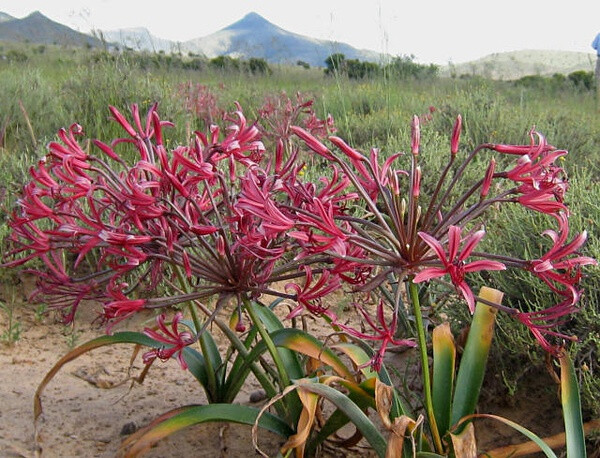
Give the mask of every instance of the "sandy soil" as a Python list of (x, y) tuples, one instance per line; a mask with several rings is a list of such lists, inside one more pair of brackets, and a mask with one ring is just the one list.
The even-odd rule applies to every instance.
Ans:
[[(42, 398), (44, 412), (38, 424), (39, 442), (34, 442), (33, 411), (33, 396), (38, 385), (52, 365), (73, 347), (105, 332), (90, 324), (95, 315), (93, 310), (79, 316), (74, 335), (50, 315), (38, 319), (32, 305), (15, 308), (14, 319), (21, 324), (21, 335), (13, 345), (0, 343), (0, 457), (112, 457), (117, 455), (122, 441), (129, 432), (145, 425), (162, 412), (178, 406), (206, 401), (203, 391), (189, 374), (181, 370), (174, 361), (155, 364), (142, 385), (131, 386), (128, 376), (139, 374), (143, 365), (138, 357), (128, 375), (132, 346), (126, 345), (106, 347), (92, 351), (67, 364), (47, 386)], [(239, 457), (258, 456), (252, 447), (250, 429), (240, 425), (209, 424), (190, 428), (162, 442), (145, 456), (152, 457)], [(556, 422), (557, 400), (550, 379), (534, 379), (529, 393), (522, 393), (513, 404), (488, 396), (482, 411), (497, 413), (522, 423), (543, 436), (562, 431), (560, 417)], [(523, 441), (508, 428), (481, 421), (476, 427), (479, 445), (488, 448)], [(281, 443), (278, 437), (261, 431), (260, 446), (271, 456)], [(259, 389), (259, 385), (250, 378), (236, 402), (250, 404), (250, 394)], [(333, 450), (325, 450), (320, 456), (371, 456), (367, 448), (360, 448), (350, 455)], [(151, 317), (137, 317), (136, 330), (152, 323)], [(0, 333), (5, 331), (7, 316), (0, 312)]]

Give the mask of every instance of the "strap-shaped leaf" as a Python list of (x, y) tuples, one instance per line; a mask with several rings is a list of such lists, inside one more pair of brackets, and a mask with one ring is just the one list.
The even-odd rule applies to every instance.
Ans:
[[(349, 380), (354, 380), (354, 376), (339, 357), (313, 336), (301, 330), (293, 328), (286, 328), (275, 331), (270, 336), (276, 346), (286, 348), (311, 357), (330, 367), (339, 375)], [(260, 355), (266, 351), (266, 346), (263, 341), (259, 341), (249, 354), (245, 364), (255, 361)]]
[(451, 406), (455, 372), (456, 348), (454, 342), (449, 323), (443, 323), (435, 328), (432, 334), (433, 356), (433, 369), (432, 394), (434, 410), (434, 414), (439, 433), (443, 437), (449, 429), (450, 425)]
[(370, 363), (371, 358), (362, 348), (355, 344), (347, 342), (342, 342), (332, 346), (332, 348), (342, 351), (345, 355), (349, 357), (356, 366), (359, 367), (364, 377), (369, 378), (378, 376), (377, 372), (373, 371), (369, 363)]
[[(376, 408), (375, 401), (373, 379), (369, 379), (358, 385), (352, 382), (341, 382), (348, 390), (347, 396), (359, 407), (365, 411), (369, 408)], [(311, 442), (310, 447), (313, 449), (341, 428), (351, 421), (344, 412), (337, 408), (330, 416), (320, 429)]]
[[(557, 458), (551, 448), (541, 438), (531, 431), (519, 424), (500, 416), (489, 414), (473, 414), (465, 417), (454, 427), (458, 430), (461, 428), (473, 418), (486, 418), (499, 421), (511, 427), (524, 435), (538, 446), (541, 451), (545, 454), (547, 458)], [(511, 454), (509, 456), (515, 456)]]
[[(522, 442), (524, 443), (510, 445), (496, 448), (487, 452), (491, 456), (497, 458), (513, 458), (525, 456), (529, 456), (540, 451), (539, 447), (534, 441)], [(566, 442), (566, 434), (563, 432), (548, 437), (544, 437), (543, 440), (550, 448), (554, 449), (565, 446)], [(583, 425), (584, 435), (600, 432), (600, 419), (596, 419), (588, 422)]]
[[(478, 301), (467, 340), (460, 364), (456, 380), (451, 419), (451, 425), (455, 425), (462, 418), (473, 413), (476, 407), (485, 373), (485, 369), (494, 332), (494, 327), (497, 310)], [(500, 304), (503, 296), (503, 292), (487, 287), (482, 287), (478, 296), (490, 302)], [(459, 429), (456, 433), (460, 433)]]
[(336, 407), (344, 413), (363, 435), (378, 456), (384, 458), (386, 455), (387, 442), (377, 428), (356, 403), (347, 396), (336, 389), (322, 383), (318, 383), (312, 382), (306, 379), (299, 381), (299, 389), (308, 391), (317, 394), (333, 403)]
[[(292, 351), (285, 348), (280, 348), (279, 352), (286, 368), (288, 374), (291, 379), (297, 379), (304, 376), (304, 372), (296, 354)], [(256, 306), (255, 308), (263, 323), (270, 334), (285, 328), (282, 323), (270, 308), (262, 306)]]
[(65, 364), (94, 349), (109, 345), (124, 343), (141, 345), (159, 349), (163, 344), (158, 342), (142, 333), (136, 332), (121, 332), (111, 335), (101, 336), (85, 343), (74, 349), (62, 357), (50, 370), (39, 385), (34, 396), (34, 422), (42, 412), (41, 395), (45, 387)]
[[(127, 453), (125, 457), (135, 457), (139, 456), (150, 448), (157, 442), (166, 437), (189, 426), (209, 422), (229, 422), (250, 425), (254, 425), (258, 416), (259, 410), (250, 406), (227, 404), (209, 404), (198, 406), (190, 406), (181, 408), (179, 412), (163, 421), (143, 434), (132, 446)], [(270, 413), (263, 413), (258, 421), (259, 426), (274, 433), (286, 438), (293, 434), (293, 430), (280, 418)]]
[[(223, 363), (218, 347), (211, 334), (205, 330), (199, 337), (199, 341), (204, 359), (205, 372), (206, 376), (206, 381), (203, 385), (211, 402), (218, 402), (222, 400), (222, 387), (224, 376), (225, 366)], [(185, 320), (182, 323), (189, 327), (194, 334), (198, 332), (195, 328), (193, 321)]]
[[(394, 402), (390, 414), (392, 418), (394, 418), (406, 415), (412, 418), (415, 417), (409, 404), (395, 392), (394, 397)], [(393, 386), (394, 384), (385, 364), (383, 364), (377, 374), (379, 380), (389, 386)], [(365, 341), (358, 339), (353, 342), (362, 349), (370, 360), (375, 355), (375, 351)]]
[(586, 457), (586, 453), (585, 438), (582, 417), (578, 382), (572, 362), (565, 349), (559, 358), (561, 370), (561, 400), (565, 427), (567, 451), (567, 458), (582, 458)]

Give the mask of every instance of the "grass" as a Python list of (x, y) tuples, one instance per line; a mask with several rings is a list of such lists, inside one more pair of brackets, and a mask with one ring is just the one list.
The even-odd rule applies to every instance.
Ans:
[[(7, 235), (6, 218), (31, 165), (45, 153), (44, 144), (56, 138), (57, 130), (76, 122), (82, 125), (88, 137), (109, 141), (120, 134), (116, 124), (108, 121), (110, 104), (124, 111), (131, 103), (139, 103), (142, 110), (159, 101), (161, 117), (175, 122), (176, 128), (168, 133), (168, 137), (183, 142), (191, 129), (203, 129), (202, 122), (189, 116), (178, 94), (178, 85), (187, 82), (204, 84), (224, 108), (231, 109), (238, 100), (249, 118), (257, 114), (265, 98), (284, 92), (291, 96), (298, 92), (313, 100), (318, 116), (332, 115), (336, 121), (337, 134), (363, 151), (377, 146), (384, 154), (410, 150), (410, 120), (414, 114), (432, 113), (432, 119), (423, 125), (422, 157), (426, 158), (428, 170), (435, 170), (449, 151), (449, 135), (457, 113), (463, 116), (464, 130), (461, 142), (463, 152), (483, 142), (520, 143), (528, 141), (527, 132), (534, 126), (556, 146), (571, 151), (565, 164), (573, 185), (570, 205), (575, 216), (573, 231), (589, 230), (589, 242), (583, 254), (600, 258), (599, 233), (598, 229), (600, 193), (597, 183), (600, 176), (600, 116), (593, 93), (571, 88), (552, 90), (519, 87), (509, 82), (491, 81), (476, 77), (463, 79), (441, 78), (433, 80), (395, 80), (382, 78), (361, 81), (326, 77), (321, 69), (275, 66), (270, 76), (220, 71), (208, 68), (198, 71), (179, 68), (177, 63), (154, 65), (150, 56), (144, 61), (131, 55), (112, 56), (90, 50), (0, 43), (0, 54), (13, 49), (25, 56), (24, 60), (0, 60), (0, 200), (3, 210), (0, 214), (0, 237)], [(600, 416), (599, 383), (600, 309), (598, 268), (592, 268), (584, 282), (588, 289), (581, 311), (567, 325), (583, 338), (573, 349), (583, 389), (583, 403), (589, 415)], [(500, 324), (502, 337), (494, 351), (500, 369), (518, 357), (541, 366), (541, 355), (527, 331), (511, 322), (504, 322)], [(539, 250), (538, 235), (526, 231), (532, 222), (517, 208), (497, 217), (506, 220), (505, 228), (494, 237), (495, 249), (513, 249), (516, 244), (526, 250)], [(497, 285), (513, 302), (528, 306), (548, 300), (537, 285), (524, 278), (516, 278), (511, 283)], [(502, 374), (508, 387), (518, 383), (514, 371)], [(451, 309), (447, 312), (458, 322), (461, 314)]]

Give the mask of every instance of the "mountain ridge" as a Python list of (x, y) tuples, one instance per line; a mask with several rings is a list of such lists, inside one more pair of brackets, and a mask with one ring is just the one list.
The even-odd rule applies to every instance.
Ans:
[[(272, 23), (258, 13), (252, 12), (214, 33), (201, 37), (179, 42), (157, 37), (144, 27), (135, 27), (98, 32), (102, 39), (78, 32), (48, 18), (37, 10), (22, 19), (15, 18), (5, 12), (0, 12), (0, 40), (49, 44), (87, 46), (102, 46), (128, 48), (138, 51), (163, 52), (185, 52), (210, 58), (222, 55), (238, 58), (264, 58), (268, 63), (283, 64), (307, 63), (312, 66), (323, 67), (327, 57), (334, 53), (344, 54), (347, 59), (376, 62), (391, 57), (374, 51), (358, 49), (344, 43), (308, 37), (288, 31)], [(482, 76), (494, 79), (509, 80), (532, 74), (549, 75), (556, 73), (567, 74), (577, 70), (594, 71), (596, 56), (592, 53), (550, 50), (522, 50), (490, 54), (469, 62), (439, 66), (441, 76)]]
[[(98, 39), (89, 35), (78, 32), (60, 23), (53, 21), (37, 10), (25, 17), (20, 19), (11, 17), (5, 13), (0, 13), (3, 18), (0, 22), (0, 40), (13, 41), (20, 41), (43, 44), (54, 44), (98, 47), (103, 43)], [(10, 19), (3, 19), (8, 16)]]
[[(370, 61), (380, 61), (384, 54), (373, 51), (358, 49), (345, 43), (317, 39), (290, 32), (272, 23), (257, 13), (251, 11), (239, 20), (211, 34), (181, 42), (176, 42), (155, 37), (145, 29), (135, 34), (133, 29), (102, 31), (104, 36), (134, 49), (143, 50), (182, 51), (212, 58), (223, 55), (235, 58), (262, 58), (270, 63), (281, 64), (296, 64), (299, 60), (314, 66), (324, 67), (327, 56), (337, 52), (343, 53), (348, 59), (356, 59)], [(129, 36), (129, 42), (118, 39), (124, 35)], [(130, 46), (132, 42), (138, 43), (137, 47)]]

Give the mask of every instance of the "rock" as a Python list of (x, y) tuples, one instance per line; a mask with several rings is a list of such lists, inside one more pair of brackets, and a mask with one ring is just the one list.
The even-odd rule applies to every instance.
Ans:
[(267, 396), (266, 397), (266, 392), (263, 390), (257, 390), (250, 393), (249, 400), (252, 403), (256, 403), (264, 400)]
[(121, 436), (130, 435), (137, 431), (137, 426), (135, 422), (127, 422), (129, 423), (124, 424), (121, 430), (120, 434)]

